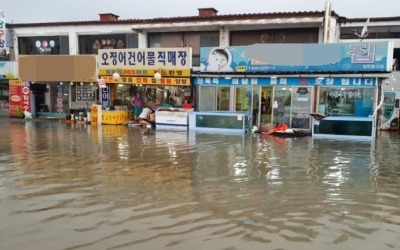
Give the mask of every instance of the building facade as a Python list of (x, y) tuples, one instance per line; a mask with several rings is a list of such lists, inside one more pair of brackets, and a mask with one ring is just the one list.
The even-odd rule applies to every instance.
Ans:
[[(360, 32), (367, 19), (351, 19), (340, 16), (331, 10), (331, 6), (326, 6), (325, 10), (313, 12), (270, 13), (260, 14), (218, 15), (218, 11), (212, 8), (199, 9), (198, 16), (146, 19), (119, 20), (118, 16), (110, 13), (100, 14), (100, 19), (96, 21), (82, 22), (35, 23), (21, 24), (6, 24), (15, 41), (10, 47), (11, 60), (15, 62), (19, 55), (36, 55), (49, 54), (68, 55), (97, 54), (98, 49), (130, 49), (192, 47), (192, 68), (194, 84), (203, 78), (201, 48), (249, 46), (253, 44), (309, 44), (355, 42), (359, 41), (356, 33)], [(251, 101), (244, 102), (248, 91), (235, 87), (219, 86), (208, 86), (207, 94), (202, 94), (204, 87), (193, 85), (198, 110), (211, 110), (248, 111), (258, 109), (258, 113), (253, 115), (254, 124), (259, 125), (268, 122), (279, 122), (273, 113), (275, 102), (274, 98), (280, 90), (273, 86), (265, 86), (251, 89)], [(101, 91), (89, 82), (66, 84), (61, 87), (57, 82), (31, 83), (35, 111), (48, 111), (52, 113), (58, 113), (56, 93), (61, 91), (69, 95), (63, 95), (63, 114), (71, 109), (79, 109), (101, 100)], [(400, 20), (395, 18), (370, 18), (368, 26), (370, 33), (362, 40), (366, 42), (383, 41), (392, 41), (394, 45), (394, 55), (395, 59), (399, 56), (400, 44), (396, 31), (400, 25)], [(303, 119), (308, 113), (316, 112), (318, 107), (315, 97), (303, 113), (293, 112), (285, 121), (300, 128), (311, 129), (312, 124), (309, 117)], [(111, 83), (110, 88), (117, 95), (128, 92), (131, 86), (127, 85), (121, 90)], [(378, 87), (383, 78), (387, 82), (386, 75), (375, 75)], [(236, 101), (227, 102), (224, 97), (229, 96), (233, 100), (244, 99), (239, 106)], [(214, 97), (213, 102), (205, 101), (201, 99), (209, 94)], [(285, 78), (289, 72), (276, 72), (275, 75)], [(269, 72), (262, 72), (262, 77), (270, 77)], [(292, 89), (289, 93), (297, 93), (298, 89)], [(395, 81), (391, 81), (394, 87), (389, 88), (397, 88)], [(225, 73), (224, 79), (232, 77)], [(206, 74), (219, 73), (210, 71)], [(311, 93), (314, 89), (306, 89)], [(397, 70), (396, 63), (393, 70)], [(292, 106), (299, 105), (292, 102)], [(253, 100), (256, 95), (258, 100)], [(2, 95), (8, 95), (6, 91)]]

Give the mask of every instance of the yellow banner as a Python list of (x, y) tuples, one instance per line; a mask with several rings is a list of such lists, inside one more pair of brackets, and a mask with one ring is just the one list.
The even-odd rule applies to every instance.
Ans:
[(190, 69), (163, 69), (159, 70), (155, 69), (134, 69), (130, 68), (112, 69), (100, 68), (99, 71), (99, 75), (102, 76), (112, 75), (116, 72), (117, 72), (122, 76), (149, 76), (153, 77), (155, 73), (159, 71), (159, 72), (162, 76), (163, 77), (190, 77)]
[(115, 124), (113, 125), (121, 124), (125, 124), (128, 120), (128, 112), (126, 111), (104, 111), (103, 109), (102, 114), (102, 124)]
[(97, 124), (98, 122), (98, 118), (100, 105), (92, 105), (91, 110), (91, 123), (93, 124)]
[(22, 80), (9, 80), (9, 85), (20, 86), (22, 86)]
[(111, 76), (101, 76), (101, 79), (103, 79), (108, 83), (113, 83), (120, 84), (125, 83), (132, 84), (153, 85), (169, 85), (186, 86), (190, 86), (191, 84), (190, 78), (172, 78), (164, 77), (158, 80), (157, 80), (152, 77), (121, 77), (117, 80), (116, 80)]

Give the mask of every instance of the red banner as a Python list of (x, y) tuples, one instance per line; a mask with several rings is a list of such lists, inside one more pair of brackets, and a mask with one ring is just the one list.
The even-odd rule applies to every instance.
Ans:
[(31, 111), (30, 102), (30, 90), (29, 83), (27, 82), (23, 82), (20, 80), (10, 80), (9, 85), (9, 112), (10, 116), (18, 116), (18, 108), (20, 108), (22, 112), (26, 111), (30, 112)]

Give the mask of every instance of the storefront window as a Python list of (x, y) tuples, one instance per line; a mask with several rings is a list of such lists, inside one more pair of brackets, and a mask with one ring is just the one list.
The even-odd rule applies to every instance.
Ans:
[(78, 37), (79, 43), (79, 54), (97, 54), (99, 49), (115, 49), (138, 48), (138, 38), (137, 34), (131, 35), (133, 34), (104, 34), (100, 35), (82, 35)]
[[(116, 89), (116, 99), (120, 100), (120, 102), (122, 106), (126, 106), (130, 104), (130, 100), (131, 96), (130, 91), (132, 85), (128, 84), (119, 84)], [(143, 98), (145, 99), (145, 96), (141, 93)]]
[(8, 79), (3, 81), (1, 79), (0, 82), (0, 101), (8, 102), (9, 96), (9, 88)]
[(219, 32), (212, 31), (206, 32), (187, 32), (165, 33), (150, 33), (148, 36), (148, 48), (160, 48), (175, 47), (192, 47), (192, 66), (200, 66), (200, 47), (219, 47)]
[(294, 128), (301, 128), (308, 129), (310, 126), (311, 101), (312, 88), (308, 87), (294, 87), (293, 89), (292, 112), (292, 116), (291, 127)]
[(69, 40), (68, 36), (42, 36), (40, 37), (22, 37), (18, 38), (19, 54), (24, 55), (24, 54), (31, 55), (56, 55), (69, 54)]
[(373, 88), (321, 88), (319, 97), (320, 97), (318, 108), (318, 112), (325, 115), (330, 116), (355, 116), (368, 117), (372, 112), (372, 108), (374, 97), (375, 92)]
[(0, 80), (0, 113), (4, 112), (8, 112), (9, 106), (9, 87), (8, 80)]
[(216, 109), (216, 87), (214, 86), (201, 86), (199, 89), (199, 111), (215, 111)]
[(241, 86), (236, 88), (236, 111), (246, 111), (250, 110), (251, 106), (251, 86)]
[(302, 28), (300, 29), (296, 28), (291, 29), (274, 29), (239, 31), (234, 31), (230, 32), (230, 46), (241, 46), (248, 45), (256, 43), (318, 43), (318, 35), (319, 31), (318, 28)]
[(220, 111), (229, 111), (230, 93), (230, 87), (219, 87), (218, 85), (217, 90), (217, 110)]
[(95, 100), (95, 86), (93, 85), (83, 84), (85, 85), (77, 85), (76, 88), (76, 99), (77, 101), (94, 102)]

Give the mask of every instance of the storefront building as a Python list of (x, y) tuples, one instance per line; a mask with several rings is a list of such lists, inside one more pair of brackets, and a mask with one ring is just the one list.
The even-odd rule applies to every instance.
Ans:
[[(382, 79), (387, 77), (391, 70), (393, 54), (393, 45), (388, 42), (374, 42), (376, 43), (322, 44), (257, 44), (248, 46), (216, 48), (201, 48), (201, 54), (202, 66), (200, 71), (194, 73), (194, 82), (198, 96), (197, 110), (204, 112), (209, 111), (247, 111), (252, 120), (252, 124), (256, 126), (267, 123), (279, 124), (284, 123), (293, 128), (310, 130), (315, 137), (352, 136), (363, 139), (374, 139), (376, 117), (374, 111), (378, 104), (379, 95), (378, 88)], [(317, 113), (323, 117), (320, 121), (311, 117), (312, 113)]]
[[(100, 49), (123, 50), (133, 48), (175, 48), (188, 47), (192, 48), (192, 72), (201, 72), (203, 63), (200, 48), (213, 47), (239, 47), (254, 44), (304, 44), (333, 43), (345, 38), (339, 33), (342, 25), (351, 31), (355, 29), (359, 33), (365, 20), (354, 20), (341, 17), (330, 8), (323, 11), (305, 12), (225, 15), (217, 15), (218, 11), (212, 8), (200, 8), (198, 16), (147, 19), (147, 20), (136, 19), (118, 20), (118, 16), (108, 13), (100, 15), (99, 21), (16, 24), (9, 24), (8, 26), (16, 43), (9, 49), (14, 51), (16, 59), (20, 55), (36, 55), (45, 53), (65, 55), (92, 54), (96, 55)], [(86, 81), (80, 82), (64, 82), (62, 88), (59, 82), (36, 82), (30, 86), (34, 94), (35, 108), (38, 112), (49, 110), (45, 115), (58, 114), (60, 99), (62, 99), (64, 113), (84, 108), (98, 102), (105, 103), (102, 92), (97, 88), (95, 82)], [(249, 79), (248, 74), (262, 82), (269, 80), (280, 82), (295, 76), (301, 79), (309, 77), (318, 79), (319, 75), (311, 71), (300, 73), (296, 71), (279, 72), (274, 75), (268, 71), (243, 73), (239, 71), (228, 74), (233, 76), (221, 77), (219, 81), (228, 80), (235, 81), (246, 73), (245, 79)], [(253, 119), (257, 125), (266, 122), (278, 122), (278, 114), (269, 114), (269, 109), (273, 109), (276, 102), (268, 100), (278, 95), (273, 85), (266, 84), (249, 92), (257, 92), (261, 99), (259, 103), (260, 114)], [(136, 84), (132, 83), (121, 86), (117, 84), (109, 84), (109, 99), (125, 99), (139, 87), (141, 83)], [(293, 113), (285, 120), (295, 126), (306, 129), (311, 127), (312, 119), (302, 117), (304, 109)], [(245, 98), (248, 91), (238, 87), (235, 91), (244, 93), (238, 95), (245, 99), (237, 106), (237, 110), (248, 110), (250, 102)], [(399, 26), (398, 18), (384, 18), (384, 22), (392, 28)], [(380, 25), (381, 19), (377, 18), (371, 18), (369, 26)], [(220, 85), (218, 91), (224, 92), (233, 91), (231, 87)], [(201, 73), (204, 82), (207, 74), (215, 79), (215, 73), (209, 71)], [(299, 94), (309, 91), (310, 86), (305, 90), (299, 86), (293, 85), (294, 88), (300, 87)], [(198, 100), (197, 109), (209, 109), (199, 106), (207, 104)], [(310, 108), (312, 112), (317, 111), (317, 104), (313, 103)], [(228, 104), (224, 101), (219, 108), (226, 109)], [(334, 75), (339, 72), (329, 72), (324, 78)], [(237, 104), (231, 103), (229, 109), (234, 110)], [(379, 86), (381, 75), (377, 75), (377, 81)], [(299, 89), (292, 89), (289, 93), (295, 93)], [(295, 103), (295, 96), (290, 99)], [(364, 41), (372, 42), (366, 37)], [(286, 93), (282, 88), (281, 94)], [(198, 98), (205, 97), (198, 94)], [(216, 98), (223, 98), (222, 94)], [(394, 46), (399, 47), (398, 42)], [(108, 77), (112, 75), (102, 75)]]
[[(20, 56), (44, 56), (51, 55), (58, 56), (63, 55), (67, 56), (86, 55), (96, 56), (98, 49), (112, 49), (137, 48), (138, 44), (138, 39), (137, 34), (133, 34), (130, 28), (131, 23), (126, 21), (118, 21), (118, 16), (108, 13), (100, 15), (100, 21), (77, 22), (40, 23), (12, 24), (9, 25), (16, 43), (10, 46), (17, 60)], [(95, 77), (80, 79), (66, 78), (55, 81), (35, 80), (27, 81), (31, 88), (32, 98), (32, 112), (34, 116), (48, 116), (65, 117), (66, 114), (75, 113), (88, 110), (92, 104), (99, 102), (100, 96), (99, 90), (97, 86), (98, 75), (96, 71)], [(15, 79), (21, 79), (21, 76), (17, 74)], [(109, 33), (110, 28), (115, 32)], [(64, 67), (64, 71), (70, 70)], [(72, 75), (74, 72), (68, 72)], [(96, 68), (96, 61), (94, 65)]]
[(158, 106), (171, 107), (182, 107), (183, 103), (192, 103), (191, 78), (191, 65), (192, 51), (190, 47), (177, 47), (173, 48), (124, 49), (99, 49), (97, 60), (99, 67), (99, 73), (100, 81), (104, 83), (100, 86), (101, 102), (102, 108), (105, 109), (116, 104), (124, 106), (128, 109), (132, 109), (129, 101), (138, 93), (140, 94), (146, 104), (154, 108)]

